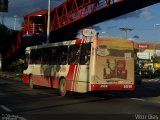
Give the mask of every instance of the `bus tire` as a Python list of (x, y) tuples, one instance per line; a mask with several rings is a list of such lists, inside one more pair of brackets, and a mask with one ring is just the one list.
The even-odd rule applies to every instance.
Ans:
[(60, 81), (59, 86), (59, 91), (61, 96), (67, 96), (68, 94), (66, 81), (63, 77)]
[(34, 85), (33, 78), (34, 77), (30, 76), (29, 83), (29, 87), (30, 89), (34, 89)]

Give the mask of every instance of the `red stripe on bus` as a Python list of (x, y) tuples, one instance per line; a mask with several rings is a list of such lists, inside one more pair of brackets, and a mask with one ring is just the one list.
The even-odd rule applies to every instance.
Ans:
[(82, 41), (83, 40), (79, 39), (75, 41), (75, 44), (80, 45)]
[(72, 84), (72, 81), (74, 76), (73, 76), (75, 68), (75, 65), (70, 65), (68, 73), (66, 77), (67, 77), (67, 90), (72, 91), (72, 86), (73, 88)]
[(80, 65), (78, 64), (74, 66), (77, 66), (75, 67), (75, 71), (73, 79), (73, 90), (74, 92), (77, 86), (77, 82), (79, 81), (80, 69)]

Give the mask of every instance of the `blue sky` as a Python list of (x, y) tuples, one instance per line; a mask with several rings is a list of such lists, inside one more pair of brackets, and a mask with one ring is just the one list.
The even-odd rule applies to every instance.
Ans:
[[(133, 29), (132, 31), (128, 31), (127, 34), (128, 38), (133, 39), (136, 41), (141, 42), (160, 42), (160, 7), (160, 3), (153, 5), (131, 13), (115, 18), (105, 22), (101, 23), (95, 25), (101, 33), (100, 36), (104, 36), (117, 37), (124, 38), (126, 37), (125, 32), (120, 30), (119, 28), (124, 28), (124, 27)], [(154, 24), (156, 24), (155, 28), (154, 25)], [(102, 33), (103, 31), (103, 35)]]
[[(125, 38), (125, 32), (120, 30), (119, 28), (121, 28), (125, 27), (133, 29), (133, 30), (128, 32), (127, 37), (129, 39), (134, 39), (135, 41), (142, 42), (158, 42), (160, 41), (160, 7), (160, 3), (153, 5), (136, 11), (131, 13), (126, 14), (122, 16), (106, 21), (95, 25), (94, 26), (99, 33), (100, 33), (99, 36), (103, 36), (116, 37)], [(15, 14), (17, 16), (16, 21), (16, 29), (21, 29), (21, 24), (23, 20), (23, 16), (31, 12), (38, 10), (43, 9), (48, 7), (48, 0), (46, 0), (44, 3), (44, 0), (34, 0), (34, 3), (33, 0), (9, 0), (9, 12), (7, 13), (5, 13), (5, 17), (4, 21), (5, 25), (12, 29), (13, 29), (14, 25), (14, 18)], [(51, 7), (53, 8), (55, 7), (65, 0), (51, 0)], [(156, 27), (154, 27), (154, 24), (158, 24)]]

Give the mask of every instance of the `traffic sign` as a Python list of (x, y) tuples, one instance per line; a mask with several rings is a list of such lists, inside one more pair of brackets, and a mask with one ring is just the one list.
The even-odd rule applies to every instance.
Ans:
[(8, 0), (0, 0), (0, 12), (8, 12)]

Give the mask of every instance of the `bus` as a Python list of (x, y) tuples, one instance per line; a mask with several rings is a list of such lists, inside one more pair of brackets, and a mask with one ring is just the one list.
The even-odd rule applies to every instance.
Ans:
[(40, 45), (28, 47), (26, 48), (24, 64), (23, 78), (23, 82), (28, 84), (30, 88), (34, 88), (36, 86), (43, 86), (58, 89), (61, 96), (65, 96), (69, 93), (73, 92), (84, 93), (91, 91), (107, 91), (111, 90), (118, 91), (132, 91), (135, 89), (134, 72), (134, 45), (133, 41), (128, 40), (124, 39), (108, 38), (100, 38), (94, 37), (91, 39), (79, 39), (54, 43), (50, 43), (45, 45)]

